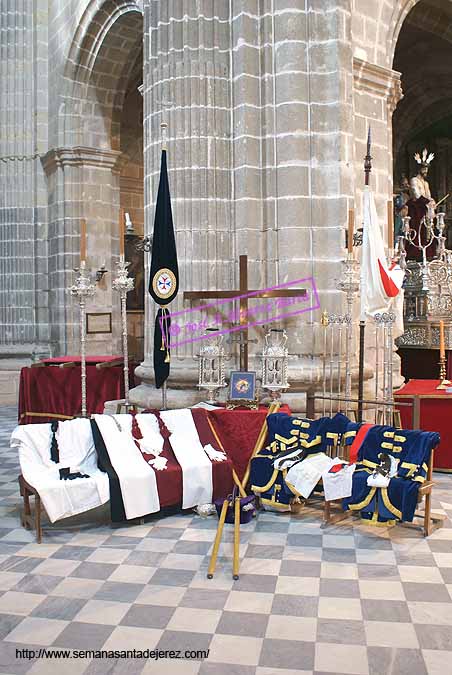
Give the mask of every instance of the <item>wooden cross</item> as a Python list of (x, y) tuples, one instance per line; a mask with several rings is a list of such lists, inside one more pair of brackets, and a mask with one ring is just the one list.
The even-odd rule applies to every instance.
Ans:
[[(306, 296), (307, 292), (306, 289), (288, 288), (283, 288), (272, 290), (255, 291), (248, 288), (248, 258), (246, 254), (239, 257), (239, 290), (217, 291), (186, 291), (183, 295), (183, 300), (205, 300), (235, 298), (239, 296), (246, 296), (239, 299), (239, 307), (240, 325), (245, 326), (241, 330), (244, 339), (240, 343), (240, 371), (248, 371), (248, 329), (246, 325), (248, 322), (248, 303), (250, 299), (259, 298), (276, 298), (299, 297)], [(253, 293), (251, 298), (247, 295)]]

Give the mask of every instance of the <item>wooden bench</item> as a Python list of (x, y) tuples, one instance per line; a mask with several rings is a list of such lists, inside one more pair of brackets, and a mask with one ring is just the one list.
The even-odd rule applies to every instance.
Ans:
[[(26, 481), (22, 475), (19, 475), (18, 479), (21, 497), (23, 497), (23, 509), (20, 514), (21, 524), (25, 529), (29, 530), (34, 529), (36, 536), (36, 542), (41, 544), (42, 538), (41, 513), (42, 507), (41, 499), (38, 492)], [(32, 514), (30, 503), (30, 497), (34, 496), (34, 513)]]

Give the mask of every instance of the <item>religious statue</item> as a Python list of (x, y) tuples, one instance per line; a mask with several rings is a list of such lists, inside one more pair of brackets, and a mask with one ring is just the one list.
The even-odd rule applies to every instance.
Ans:
[[(421, 227), (422, 221), (428, 214), (431, 219), (434, 216), (436, 204), (431, 196), (429, 184), (427, 178), (429, 166), (435, 156), (431, 152), (430, 155), (425, 147), (421, 156), (418, 152), (413, 157), (419, 165), (419, 169), (417, 174), (411, 178), (409, 186), (410, 190), (410, 198), (406, 203), (410, 220), (410, 228), (420, 234), (423, 244), (426, 236), (426, 231), (422, 232)], [(409, 243), (406, 247), (407, 259), (420, 259), (421, 255), (420, 249)], [(433, 257), (436, 251), (436, 246), (433, 244), (429, 247), (427, 257), (429, 258)], [(418, 236), (416, 236), (416, 243), (418, 243)]]
[(402, 173), (400, 180), (398, 193), (396, 193), (394, 201), (395, 215), (395, 240), (399, 236), (403, 234), (403, 218), (408, 215), (408, 208), (406, 204), (410, 198), (410, 182), (406, 175)]

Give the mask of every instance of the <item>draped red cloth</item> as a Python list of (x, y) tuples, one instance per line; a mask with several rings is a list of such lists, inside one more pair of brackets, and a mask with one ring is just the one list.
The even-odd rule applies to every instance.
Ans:
[[(412, 379), (394, 394), (395, 401), (410, 402), (418, 398), (420, 407), (419, 428), (423, 430), (439, 432), (441, 441), (434, 454), (434, 469), (452, 470), (452, 394), (436, 389), (440, 380), (422, 380)], [(413, 428), (413, 420), (414, 406), (398, 406), (401, 418), (402, 428), (409, 429)]]
[[(164, 440), (163, 450), (160, 456), (167, 459), (167, 466), (165, 470), (155, 471), (161, 508), (182, 504), (183, 484), (182, 470), (173, 452), (170, 442), (170, 435), (162, 421), (157, 410), (150, 410), (156, 415), (159, 422), (160, 430)], [(220, 462), (212, 462), (213, 499), (222, 499), (232, 493), (233, 484), (231, 459)], [(221, 450), (209, 425), (206, 411), (202, 409), (192, 409), (192, 414), (199, 437), (203, 445), (211, 444), (217, 450)], [(135, 437), (139, 439), (141, 435), (134, 424), (132, 430)], [(154, 457), (142, 451), (143, 457), (147, 462)]]
[[(260, 406), (258, 410), (238, 409), (231, 410), (223, 409), (209, 411), (209, 415), (219, 436), (226, 453), (231, 459), (239, 479), (243, 479), (248, 463), (263, 424), (268, 413), (268, 407)], [(279, 411), (290, 414), (290, 408), (286, 405), (282, 405)]]
[[(81, 412), (81, 365), (60, 368), (55, 365), (49, 365), (44, 367), (23, 368), (20, 375), (18, 412), (20, 424), (43, 423), (56, 419), (64, 419), (74, 417)], [(105, 401), (124, 398), (124, 378), (122, 365), (96, 369), (96, 363), (115, 360), (119, 357), (88, 357), (87, 362), (87, 414), (102, 413)], [(62, 363), (70, 361), (80, 361), (79, 357), (62, 357), (58, 359), (52, 359), (52, 363)], [(129, 386), (134, 386), (134, 376), (133, 372), (136, 364), (131, 364), (129, 371)]]

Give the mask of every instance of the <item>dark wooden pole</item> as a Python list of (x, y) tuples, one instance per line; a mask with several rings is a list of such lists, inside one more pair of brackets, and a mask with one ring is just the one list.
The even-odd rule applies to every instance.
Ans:
[[(364, 382), (364, 362), (365, 340), (365, 320), (361, 319), (360, 321), (359, 342), (359, 358), (358, 381), (358, 421), (361, 422), (363, 417), (363, 404)], [(372, 167), (372, 158), (370, 153), (371, 145), (371, 130), (369, 126), (368, 132), (367, 145), (367, 153), (364, 159), (365, 187), (369, 185), (370, 175)], [(364, 245), (364, 222), (363, 224), (363, 247)], [(361, 287), (361, 294), (364, 289)]]
[[(240, 297), (248, 293), (248, 260), (247, 255), (240, 255), (239, 260), (239, 279)], [(245, 327), (242, 334), (242, 339), (240, 343), (240, 369), (244, 371), (248, 371), (248, 331)], [(240, 321), (240, 325), (245, 326), (248, 322), (247, 312), (248, 308), (248, 297), (241, 297), (239, 303)]]

